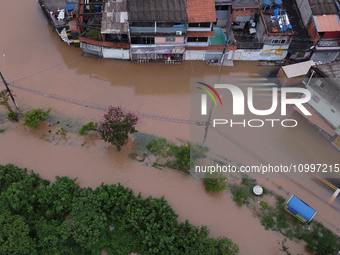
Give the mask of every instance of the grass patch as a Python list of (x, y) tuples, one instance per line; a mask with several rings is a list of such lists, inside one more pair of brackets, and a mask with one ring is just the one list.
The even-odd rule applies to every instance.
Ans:
[(4, 133), (5, 131), (5, 129), (0, 129), (0, 133)]
[(268, 208), (268, 203), (264, 201), (262, 201), (258, 204), (265, 210), (269, 209)]
[(89, 133), (88, 132), (92, 130), (92, 131), (96, 131), (97, 129), (98, 124), (99, 123), (95, 122), (92, 121), (88, 123), (83, 125), (79, 131), (79, 135), (84, 136), (85, 136)]
[(204, 178), (203, 181), (205, 185), (205, 190), (208, 192), (214, 193), (215, 192), (220, 192), (226, 189), (227, 187), (227, 186), (224, 182), (225, 178), (224, 178), (219, 174), (215, 173), (214, 175), (207, 173), (206, 177), (207, 176), (210, 176), (210, 178)]
[(193, 165), (197, 159), (205, 157), (205, 153), (209, 150), (206, 148), (201, 148), (201, 146), (197, 144), (192, 144), (188, 142), (179, 146), (175, 145), (174, 143), (170, 142), (164, 138), (160, 138), (152, 135), (140, 133), (137, 133), (134, 135), (135, 139), (134, 151), (133, 152), (134, 156), (139, 155), (154, 155), (156, 158), (156, 163), (166, 167), (172, 168), (186, 173), (190, 173), (190, 165)]

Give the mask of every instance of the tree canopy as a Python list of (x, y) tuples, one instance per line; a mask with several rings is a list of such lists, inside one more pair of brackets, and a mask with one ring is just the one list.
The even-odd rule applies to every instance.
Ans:
[(51, 184), (49, 181), (42, 179), (32, 171), (28, 174), (26, 169), (21, 169), (11, 164), (4, 166), (0, 165), (0, 223), (2, 227), (0, 231), (0, 254), (92, 254), (99, 254), (103, 248), (109, 254), (129, 254), (133, 252), (141, 254), (198, 254), (211, 255), (226, 254), (231, 255), (238, 254), (239, 248), (227, 238), (223, 237), (216, 239), (208, 237), (209, 232), (206, 226), (197, 227), (192, 225), (188, 221), (177, 223), (178, 216), (163, 197), (158, 199), (150, 197), (144, 199), (141, 195), (135, 196), (131, 190), (118, 183), (113, 185), (102, 185), (94, 190), (90, 188), (81, 188), (75, 185), (75, 180), (67, 177), (56, 177), (56, 182)]

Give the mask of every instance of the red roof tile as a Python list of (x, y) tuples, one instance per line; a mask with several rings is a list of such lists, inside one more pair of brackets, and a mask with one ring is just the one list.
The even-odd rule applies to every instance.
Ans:
[(323, 32), (340, 31), (340, 23), (339, 19), (336, 14), (333, 14), (329, 15), (319, 15), (313, 16), (317, 29), (318, 32)]
[(215, 32), (213, 31), (209, 31), (211, 32), (187, 32), (187, 37), (213, 37), (215, 36)]
[(187, 0), (187, 4), (188, 20), (189, 23), (210, 22), (215, 22), (216, 20), (215, 1), (213, 0)]

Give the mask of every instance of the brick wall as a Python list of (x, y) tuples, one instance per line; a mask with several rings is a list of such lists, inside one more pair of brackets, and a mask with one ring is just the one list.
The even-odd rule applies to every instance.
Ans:
[(306, 28), (307, 28), (308, 33), (314, 45), (316, 45), (320, 37), (316, 29), (316, 26), (315, 26), (313, 18), (311, 17), (308, 23)]
[(234, 21), (235, 21), (237, 16), (244, 16), (248, 17), (255, 16), (256, 13), (258, 9), (258, 7), (254, 7), (240, 8), (234, 8), (233, 6), (233, 11), (231, 15), (231, 20)]

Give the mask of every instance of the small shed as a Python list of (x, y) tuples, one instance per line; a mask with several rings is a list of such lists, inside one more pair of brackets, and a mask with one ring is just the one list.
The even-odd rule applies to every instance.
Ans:
[(280, 81), (282, 86), (285, 86), (297, 84), (301, 82), (304, 77), (308, 72), (311, 66), (315, 64), (313, 60), (308, 60), (310, 61), (307, 61), (295, 64), (284, 66), (281, 67), (277, 75)]
[(312, 220), (316, 213), (316, 211), (303, 201), (294, 195), (292, 195), (290, 199), (284, 205), (286, 210), (293, 215), (302, 222), (304, 223), (309, 222)]

